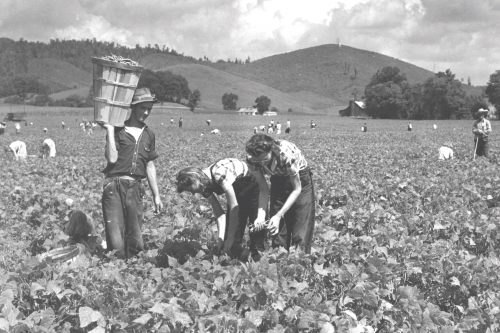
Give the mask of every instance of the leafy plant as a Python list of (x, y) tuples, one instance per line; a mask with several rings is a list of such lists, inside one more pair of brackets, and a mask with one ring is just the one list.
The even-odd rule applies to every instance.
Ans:
[[(266, 332), (494, 332), (499, 329), (500, 310), (498, 261), (500, 213), (497, 158), (470, 160), (471, 138), (452, 129), (471, 125), (460, 121), (439, 124), (440, 132), (431, 131), (432, 122), (416, 122), (410, 135), (397, 121), (373, 122), (369, 139), (351, 131), (357, 120), (317, 116), (326, 125), (315, 131), (309, 131), (309, 117), (292, 116), (295, 136), (291, 139), (304, 153), (312, 170), (316, 194), (316, 225), (312, 255), (296, 250), (271, 249), (269, 243), (259, 262), (242, 263), (214, 252), (216, 222), (203, 197), (175, 193), (175, 172), (186, 165), (208, 165), (216, 159), (230, 156), (245, 159), (244, 146), (250, 130), (262, 120), (251, 116), (244, 124), (225, 115), (210, 115), (223, 133), (222, 137), (198, 136), (205, 128), (205, 115), (185, 115), (186, 126), (182, 131), (159, 126), (162, 115), (153, 113), (150, 121), (156, 135), (159, 158), (155, 161), (162, 199), (167, 209), (158, 216), (152, 213), (150, 191), (146, 188), (143, 234), (147, 250), (138, 257), (125, 262), (108, 253), (102, 256), (85, 253), (70, 262), (54, 263), (42, 260), (42, 253), (66, 246), (69, 239), (62, 230), (72, 210), (84, 210), (93, 221), (98, 232), (103, 236), (101, 205), (103, 156), (104, 133), (96, 130), (93, 137), (79, 131), (61, 131), (57, 125), (63, 120), (70, 125), (68, 114), (30, 114), (35, 126), (22, 129), (29, 153), (39, 148), (41, 128), (48, 127), (60, 153), (55, 159), (40, 160), (32, 158), (20, 163), (2, 156), (0, 196), (0, 331), (11, 332), (217, 332), (235, 331)], [(445, 140), (454, 140), (458, 158), (452, 161), (437, 162), (437, 143)], [(6, 143), (13, 138), (8, 134), (0, 138)], [(493, 145), (499, 135), (493, 131), (491, 138)]]

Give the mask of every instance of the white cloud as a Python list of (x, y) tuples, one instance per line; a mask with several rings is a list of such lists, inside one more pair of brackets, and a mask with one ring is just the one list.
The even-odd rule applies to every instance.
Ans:
[(83, 18), (78, 17), (77, 23), (81, 23), (78, 25), (71, 25), (62, 29), (55, 30), (55, 37), (62, 39), (90, 39), (95, 38), (99, 40), (104, 40), (121, 44), (122, 45), (130, 45), (130, 40), (133, 35), (131, 31), (121, 28), (113, 27), (107, 20), (100, 16), (87, 15)]
[(443, 70), (449, 68), (459, 76), (470, 76), (476, 84), (484, 84), (497, 65), (496, 55), (500, 50), (499, 22), (500, 6), (496, 0), (460, 1), (424, 0), (317, 0), (300, 1), (278, 0), (181, 0), (5, 0), (0, 2), (0, 30), (5, 37), (47, 41), (52, 38), (96, 38), (130, 46), (152, 44), (164, 45), (198, 58), (206, 55), (212, 60), (234, 58), (244, 59), (248, 56), (254, 59), (322, 44), (335, 43), (339, 37), (343, 44), (385, 54), (430, 69)]

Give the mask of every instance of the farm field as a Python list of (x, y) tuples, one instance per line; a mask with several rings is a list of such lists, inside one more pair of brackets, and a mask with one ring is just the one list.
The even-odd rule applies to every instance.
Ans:
[[(91, 137), (77, 127), (82, 117), (92, 119), (92, 110), (38, 109), (27, 116), (33, 126), (22, 126), (20, 135), (16, 135), (12, 122), (0, 139), (3, 146), (17, 139), (25, 140), (29, 154), (36, 154), (43, 139), (49, 137), (55, 140), (58, 156), (50, 161), (31, 157), (25, 162), (16, 162), (0, 152), (0, 318), (0, 332), (367, 332), (498, 332), (500, 328), (500, 286), (499, 281), (500, 207), (498, 151), (500, 136), (498, 122), (492, 121), (490, 161), (480, 158), (473, 161), (472, 121), (413, 121), (413, 132), (406, 132), (407, 121), (346, 119), (337, 116), (284, 114), (276, 117), (242, 116), (231, 114), (192, 114), (188, 111), (168, 110), (154, 112), (146, 121), (155, 133), (159, 157), (155, 162), (165, 212), (155, 216), (151, 210), (152, 200), (148, 193), (143, 228), (147, 251), (140, 257), (123, 262), (111, 255), (101, 256), (82, 255), (72, 262), (55, 264), (40, 261), (37, 255), (68, 243), (62, 228), (72, 210), (81, 209), (91, 217), (99, 233), (104, 234), (100, 201), (103, 181), (105, 131), (97, 127)], [(312, 255), (269, 248), (259, 262), (241, 263), (213, 253), (216, 225), (207, 201), (197, 196), (175, 193), (175, 173), (189, 164), (203, 166), (224, 157), (245, 158), (244, 147), (255, 126), (267, 124), (272, 119), (285, 125), (291, 119), (292, 133), (280, 137), (290, 140), (302, 150), (312, 169), (316, 195), (316, 225)], [(438, 161), (438, 148), (446, 141), (453, 141), (456, 158), (451, 161)], [(215, 136), (208, 132), (217, 127), (223, 135)], [(184, 118), (184, 128), (176, 127), (180, 115)], [(315, 131), (308, 127), (312, 118), (318, 126)], [(360, 129), (366, 121), (369, 131), (363, 134)], [(71, 130), (61, 130), (61, 120)], [(209, 128), (204, 121), (209, 118), (213, 121)], [(168, 123), (172, 116), (176, 125)]]

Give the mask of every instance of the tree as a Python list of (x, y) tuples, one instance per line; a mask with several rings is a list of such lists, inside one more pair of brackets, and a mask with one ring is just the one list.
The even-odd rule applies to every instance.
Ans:
[(450, 69), (448, 69), (444, 72), (438, 72), (435, 76), (439, 78), (446, 78), (451, 80), (455, 79), (455, 74), (452, 73)]
[(146, 69), (142, 73), (137, 87), (141, 88), (145, 87), (150, 89), (151, 91), (159, 100), (180, 103), (182, 99), (188, 99), (191, 93), (188, 82), (185, 78), (180, 75), (176, 75), (169, 71), (161, 71), (155, 72)]
[(407, 118), (407, 115), (404, 111), (405, 102), (403, 97), (409, 87), (405, 74), (400, 72), (399, 68), (388, 66), (377, 72), (372, 78), (370, 82), (365, 88), (366, 108), (368, 115), (377, 118), (393, 118), (391, 119)]
[(423, 88), (421, 83), (416, 83), (418, 84), (410, 85), (405, 91), (403, 96), (404, 104), (403, 109), (405, 110), (406, 118), (409, 119), (427, 119), (428, 117), (424, 112), (422, 105)]
[(455, 76), (449, 69), (445, 72), (439, 72), (433, 77), (426, 80), (423, 86), (422, 106), (428, 113), (428, 119), (439, 119), (462, 118), (467, 115), (466, 94), (461, 84), (458, 80), (454, 79)]
[(165, 90), (162, 83), (157, 76), (156, 73), (149, 69), (145, 69), (141, 74), (141, 76), (137, 86), (137, 88), (149, 88), (152, 94), (154, 94), (157, 99), (164, 101), (165, 99)]
[(466, 103), (467, 107), (466, 108), (468, 112), (464, 118), (476, 118), (476, 114), (479, 109), (484, 108), (488, 108), (488, 106), (483, 97), (478, 95), (468, 95), (466, 98)]
[(182, 99), (188, 99), (190, 92), (189, 85), (186, 79), (180, 75), (176, 75), (169, 71), (157, 71), (156, 75), (164, 89), (165, 93), (165, 100), (173, 102), (180, 103)]
[(85, 100), (85, 107), (90, 107), (94, 105), (94, 91), (93, 87), (90, 87), (89, 92)]
[(85, 103), (84, 98), (78, 95), (74, 94), (69, 96), (63, 101), (60, 101), (61, 106), (78, 107), (83, 107)]
[(47, 95), (37, 95), (34, 100), (33, 105), (38, 106), (48, 106), (52, 104), (53, 102), (53, 100)]
[(403, 98), (402, 88), (393, 82), (387, 82), (385, 83), (380, 83), (365, 90), (367, 112), (369, 116), (378, 118), (389, 119), (407, 118), (402, 116)]
[(198, 103), (201, 99), (201, 93), (198, 91), (200, 90), (195, 89), (194, 91), (189, 94), (188, 102), (188, 106), (190, 107), (191, 112), (193, 112)]
[(262, 95), (255, 100), (255, 101), (257, 109), (260, 114), (263, 114), (264, 112), (269, 110), (269, 107), (271, 103), (271, 101), (267, 96), (263, 95)]
[(497, 111), (500, 111), (500, 70), (498, 70), (494, 73), (490, 75), (490, 79), (486, 88), (485, 93), (490, 103), (493, 104)]
[(236, 110), (237, 108), (238, 95), (231, 93), (225, 93), (222, 97), (223, 110)]

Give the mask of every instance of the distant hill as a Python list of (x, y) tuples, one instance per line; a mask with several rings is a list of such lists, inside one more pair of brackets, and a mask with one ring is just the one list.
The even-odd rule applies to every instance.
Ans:
[(251, 62), (243, 66), (224, 66), (216, 63), (213, 66), (245, 78), (267, 85), (284, 92), (291, 93), (308, 91), (332, 99), (346, 103), (354, 94), (359, 98), (364, 95), (365, 87), (376, 72), (387, 66), (398, 67), (406, 76), (410, 83), (424, 82), (428, 78), (434, 75), (432, 72), (403, 61), (377, 53), (345, 46), (329, 44), (309, 48), (272, 56)]
[(38, 77), (46, 84), (55, 88), (51, 90), (56, 91), (85, 87), (87, 88), (86, 94), (88, 94), (88, 88), (92, 83), (92, 73), (79, 68), (67, 62), (50, 58), (37, 58), (29, 61), (28, 66), (28, 73)]
[[(181, 64), (183, 65), (169, 66), (157, 69), (171, 71), (172, 73), (181, 75), (187, 79), (192, 90), (197, 89), (202, 93), (202, 97), (201, 106), (209, 108), (221, 108), (222, 104), (221, 99), (224, 93), (232, 93), (238, 95), (238, 100), (237, 105), (241, 107), (254, 106), (256, 97), (261, 95), (265, 95), (271, 99), (271, 107), (276, 107), (281, 111), (286, 111), (290, 108), (296, 111), (301, 110), (302, 99), (282, 92), (278, 90), (262, 84), (222, 71), (207, 66), (196, 64)], [(312, 112), (314, 111), (309, 104), (305, 104), (304, 112)]]
[[(314, 112), (333, 112), (343, 105), (347, 105), (351, 97), (363, 98), (365, 87), (376, 72), (387, 66), (397, 66), (406, 76), (410, 83), (422, 82), (435, 74), (430, 71), (400, 60), (377, 53), (351, 47), (331, 44), (318, 46), (263, 58), (246, 64), (239, 64), (223, 61), (212, 62), (178, 54), (175, 50), (161, 49), (158, 45), (132, 49), (111, 43), (88, 40), (52, 41), (48, 44), (38, 42), (16, 41), (0, 37), (0, 78), (19, 74), (36, 76), (51, 88), (53, 98), (63, 98), (73, 94), (87, 96), (89, 89), (92, 85), (91, 56), (108, 55), (112, 53), (133, 59), (151, 70), (168, 70), (187, 78), (190, 88), (200, 90), (202, 97), (201, 106), (210, 109), (222, 109), (221, 97), (225, 93), (236, 93), (239, 97), (238, 106), (251, 106), (259, 95), (266, 95), (281, 112), (291, 108), (295, 111)], [(465, 85), (467, 92), (481, 94), (482, 87), (470, 87)]]

